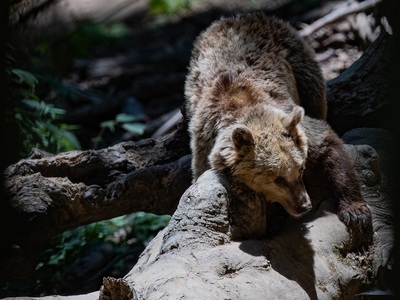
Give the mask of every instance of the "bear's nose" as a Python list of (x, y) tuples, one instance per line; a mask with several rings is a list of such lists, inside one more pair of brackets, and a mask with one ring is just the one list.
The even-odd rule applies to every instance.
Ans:
[(302, 204), (302, 205), (297, 208), (297, 212), (300, 214), (307, 212), (307, 211), (311, 210), (312, 206), (312, 205), (311, 201), (309, 201)]

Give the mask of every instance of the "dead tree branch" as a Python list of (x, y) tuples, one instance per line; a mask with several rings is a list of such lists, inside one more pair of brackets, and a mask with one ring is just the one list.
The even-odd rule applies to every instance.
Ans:
[(332, 12), (320, 19), (309, 25), (307, 25), (298, 33), (303, 37), (307, 37), (318, 30), (327, 25), (335, 22), (345, 17), (356, 13), (361, 12), (374, 7), (380, 4), (383, 0), (368, 0), (358, 3), (359, 2), (354, 3), (354, 2), (349, 5), (347, 4)]
[(190, 184), (190, 157), (186, 131), (183, 127), (174, 133), (156, 140), (149, 139), (136, 143), (125, 142), (109, 148), (96, 151), (73, 151), (53, 156), (28, 158), (9, 167), (5, 173), (7, 178), (6, 187), (10, 197), (10, 205), (2, 210), (10, 212), (2, 221), (3, 228), (13, 228), (13, 233), (5, 243), (7, 255), (1, 257), (2, 276), (10, 278), (28, 274), (34, 269), (36, 259), (46, 245), (49, 239), (66, 230), (96, 221), (107, 219), (136, 211), (145, 211), (157, 214), (173, 214), (180, 197)]

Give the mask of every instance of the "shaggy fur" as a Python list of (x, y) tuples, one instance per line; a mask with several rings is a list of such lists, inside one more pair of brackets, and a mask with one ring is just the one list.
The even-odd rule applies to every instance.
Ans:
[(309, 165), (320, 165), (325, 171), (339, 200), (339, 218), (350, 226), (361, 222), (370, 222), (370, 213), (361, 196), (358, 182), (354, 168), (344, 151), (343, 143), (324, 120), (326, 115), (325, 84), (318, 65), (313, 58), (313, 52), (297, 35), (289, 25), (275, 18), (267, 17), (261, 13), (250, 13), (222, 19), (215, 22), (199, 36), (195, 43), (185, 87), (186, 107), (193, 159), (192, 163), (193, 179), (195, 180), (207, 169), (212, 168), (228, 174), (257, 192), (263, 193), (267, 200), (280, 203), (292, 216), (298, 216), (311, 209), (311, 203), (303, 183), (303, 170)]

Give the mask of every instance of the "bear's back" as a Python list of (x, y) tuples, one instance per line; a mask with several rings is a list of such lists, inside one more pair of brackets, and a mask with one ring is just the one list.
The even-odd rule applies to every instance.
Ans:
[(254, 82), (253, 86), (260, 92), (262, 100), (277, 106), (291, 104), (297, 104), (303, 106), (308, 115), (322, 119), (326, 118), (325, 83), (318, 65), (314, 59), (312, 50), (303, 40), (299, 38), (295, 30), (285, 22), (273, 17), (268, 17), (261, 13), (249, 13), (221, 19), (215, 22), (197, 38), (194, 47), (185, 88), (185, 93), (187, 100), (187, 109), (190, 116), (199, 101), (210, 101), (209, 91), (213, 86), (220, 75), (226, 73), (236, 75)]
[(240, 123), (249, 116), (256, 114), (258, 110), (273, 109), (285, 114), (290, 114), (296, 106), (301, 105), (309, 116), (321, 119), (326, 117), (325, 83), (318, 64), (313, 58), (313, 51), (297, 35), (296, 31), (286, 23), (273, 17), (268, 17), (261, 13), (249, 13), (221, 19), (215, 22), (198, 37), (194, 46), (185, 85), (186, 109), (185, 113), (189, 123), (189, 130), (193, 160), (192, 167), (195, 179), (210, 167), (208, 158), (220, 134), (229, 127)]

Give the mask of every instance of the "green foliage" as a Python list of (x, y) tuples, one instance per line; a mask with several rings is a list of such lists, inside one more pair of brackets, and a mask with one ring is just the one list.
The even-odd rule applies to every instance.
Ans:
[(132, 214), (133, 229), (135, 237), (137, 240), (145, 245), (147, 245), (151, 240), (154, 237), (155, 233), (162, 229), (167, 225), (170, 220), (170, 215), (164, 215), (160, 216), (148, 213), (139, 212), (133, 215)]
[(8, 118), (11, 122), (15, 122), (19, 127), (21, 134), (24, 138), (22, 142), (21, 153), (22, 157), (27, 155), (31, 150), (33, 146), (52, 153), (57, 153), (81, 148), (78, 140), (72, 132), (76, 127), (71, 125), (63, 124), (57, 124), (57, 121), (65, 114), (64, 110), (57, 108), (52, 104), (47, 103), (41, 100), (35, 93), (35, 88), (40, 83), (34, 75), (27, 71), (15, 68), (7, 69), (7, 74), (13, 86), (14, 92), (11, 99), (15, 101), (15, 106), (13, 111), (9, 113)]
[(150, 0), (149, 7), (149, 12), (151, 15), (164, 14), (169, 15), (176, 14), (188, 9), (193, 4), (194, 0)]
[[(12, 69), (8, 71), (16, 77), (15, 79), (14, 79), (16, 83), (23, 85), (24, 84), (28, 85), (28, 87), (32, 90), (35, 88), (38, 83), (38, 81), (35, 76), (34, 76), (30, 73), (26, 71), (18, 69)], [(21, 90), (24, 91), (24, 89)]]
[[(68, 231), (52, 239), (50, 248), (43, 253), (36, 268), (36, 287), (37, 291), (44, 290), (48, 293), (56, 293), (62, 280), (65, 269), (80, 257), (83, 247), (97, 241), (114, 241), (115, 248), (128, 246), (128, 240), (133, 239), (135, 243), (141, 244), (145, 246), (155, 235), (160, 230), (166, 226), (170, 220), (170, 216), (166, 215), (158, 216), (153, 214), (141, 212), (138, 212), (133, 214), (97, 222)], [(121, 229), (128, 234), (123, 238), (117, 237)], [(52, 287), (50, 291), (49, 287)]]
[(127, 26), (122, 23), (102, 24), (91, 21), (81, 21), (76, 24), (75, 29), (58, 35), (56, 39), (44, 41), (35, 47), (38, 55), (35, 59), (34, 63), (41, 68), (41, 70), (45, 69), (49, 72), (54, 73), (58, 73), (66, 71), (73, 65), (73, 61), (77, 58), (84, 58), (95, 55), (97, 49), (103, 47), (110, 47), (115, 45), (117, 41), (129, 35), (129, 30)]
[[(122, 23), (102, 24), (86, 21), (78, 22), (75, 30), (62, 33), (54, 39), (45, 41), (36, 46), (36, 51), (31, 51), (22, 47), (15, 49), (9, 44), (7, 51), (7, 61), (8, 67), (6, 71), (7, 82), (6, 86), (10, 95), (5, 101), (10, 108), (5, 115), (5, 125), (14, 128), (18, 128), (20, 132), (18, 143), (20, 151), (18, 158), (26, 157), (34, 146), (52, 153), (57, 153), (71, 150), (80, 149), (80, 144), (73, 132), (77, 127), (59, 122), (65, 114), (64, 110), (58, 108), (52, 103), (39, 97), (36, 91), (42, 88), (46, 94), (49, 89), (61, 98), (67, 98), (72, 99), (76, 96), (72, 90), (58, 83), (54, 75), (61, 74), (72, 66), (76, 58), (88, 57), (94, 54), (97, 48), (104, 46), (113, 46), (115, 42), (129, 34), (129, 28)], [(23, 64), (31, 65), (30, 69), (40, 70), (40, 74), (35, 75), (28, 71), (19, 68), (20, 62), (15, 60), (12, 55), (17, 52), (21, 56), (25, 56), (27, 61)], [(123, 124), (127, 130), (139, 132), (144, 129), (139, 125)]]
[(101, 129), (98, 135), (91, 140), (94, 145), (93, 148), (97, 148), (98, 144), (102, 141), (102, 138), (106, 130), (110, 130), (111, 132), (115, 132), (116, 128), (121, 128), (125, 130), (138, 135), (143, 135), (146, 125), (142, 123), (138, 122), (136, 117), (125, 113), (121, 113), (116, 116), (114, 120), (110, 120), (104, 121), (99, 124)]
[(137, 118), (134, 116), (123, 113), (122, 113), (116, 116), (114, 123), (116, 126), (120, 126), (127, 131), (140, 135), (144, 134), (145, 124), (138, 122), (136, 122)]
[(104, 240), (108, 236), (113, 234), (120, 227), (124, 226), (123, 219), (125, 217), (119, 217), (114, 219), (98, 222), (76, 228), (65, 232), (51, 240), (50, 245), (51, 247), (44, 252), (41, 257), (36, 269), (40, 273), (45, 273), (52, 269), (58, 269), (55, 273), (59, 278), (55, 278), (54, 285), (58, 283), (63, 269), (79, 257), (80, 251), (85, 245), (92, 241)]
[(158, 216), (153, 214), (141, 212), (137, 212), (132, 214), (118, 217), (108, 220), (100, 221), (73, 229), (65, 232), (53, 238), (50, 242), (49, 248), (43, 252), (36, 267), (34, 274), (28, 278), (18, 281), (10, 282), (6, 289), (0, 290), (1, 297), (5, 296), (26, 295), (34, 296), (41, 295), (59, 294), (65, 273), (69, 267), (81, 258), (85, 250), (85, 246), (90, 246), (98, 242), (107, 242), (113, 244), (115, 253), (127, 251), (132, 248), (133, 244), (145, 246), (156, 235), (158, 231), (167, 226), (171, 216), (166, 215)]
[(143, 134), (145, 127), (145, 125), (141, 123), (124, 123), (120, 125), (122, 126), (121, 127), (127, 131), (141, 135)]

